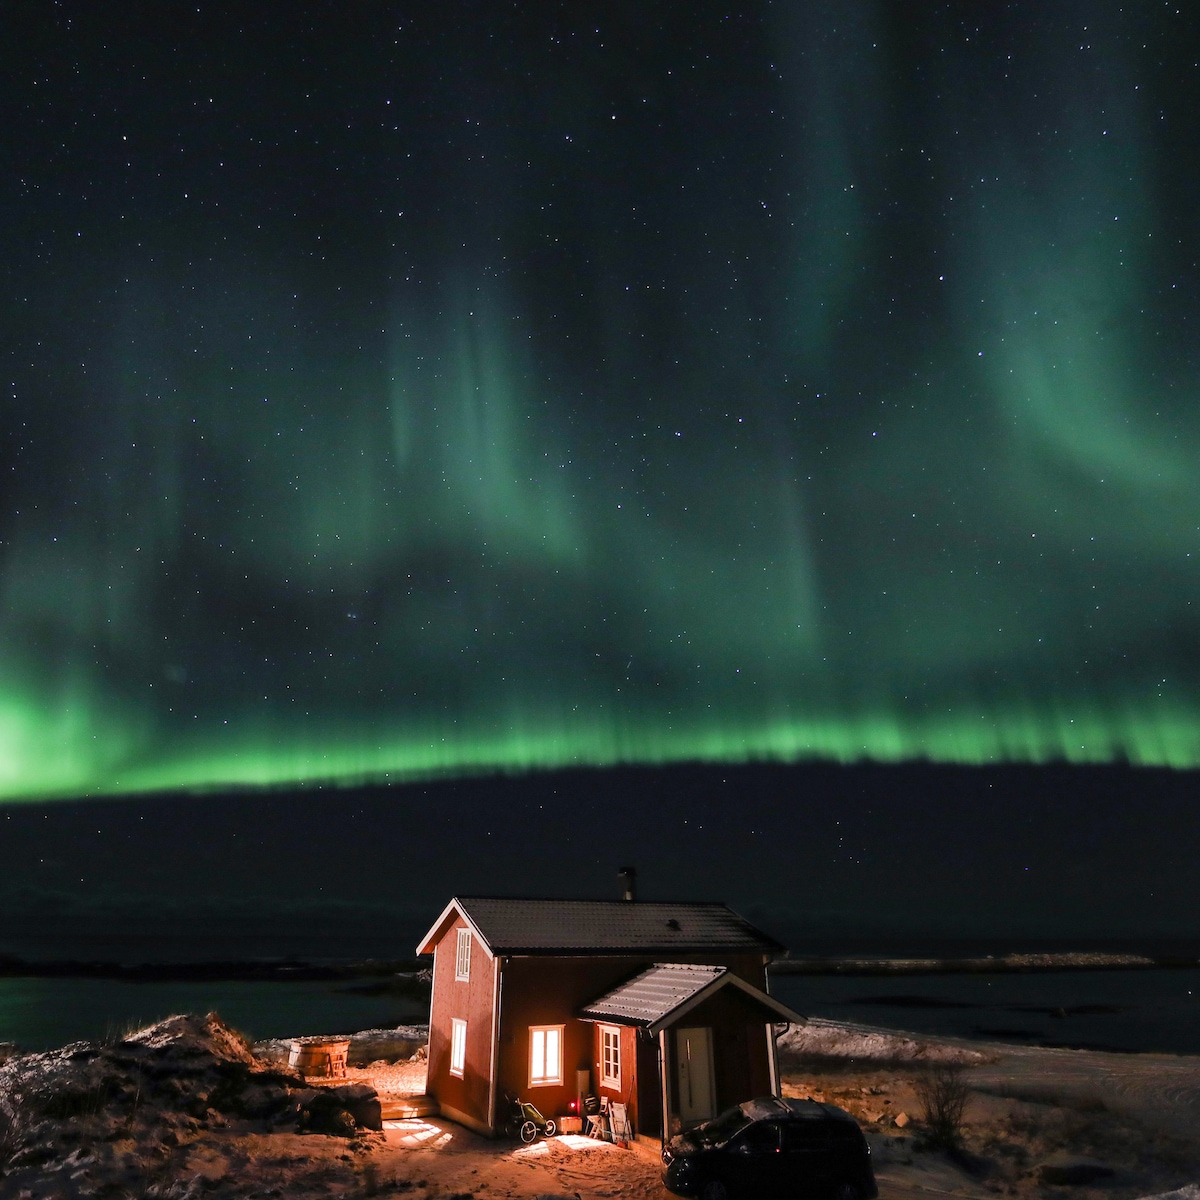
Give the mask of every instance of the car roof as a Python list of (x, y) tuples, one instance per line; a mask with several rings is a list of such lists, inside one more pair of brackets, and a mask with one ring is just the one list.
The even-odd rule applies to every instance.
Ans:
[(848, 1122), (857, 1125), (855, 1119), (844, 1110), (833, 1105), (823, 1104), (811, 1099), (783, 1099), (772, 1097), (764, 1097), (745, 1102), (738, 1107), (747, 1119), (753, 1121), (769, 1119), (799, 1119), (806, 1120), (821, 1119)]

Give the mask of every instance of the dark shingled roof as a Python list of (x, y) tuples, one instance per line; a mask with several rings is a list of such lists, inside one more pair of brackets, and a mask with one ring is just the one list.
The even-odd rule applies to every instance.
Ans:
[(461, 897), (454, 899), (421, 944), (428, 949), (456, 906), (494, 954), (556, 954), (651, 953), (667, 955), (706, 951), (774, 953), (784, 948), (722, 903), (678, 903)]
[(716, 992), (731, 986), (775, 1018), (803, 1024), (805, 1019), (766, 993), (746, 982), (722, 966), (670, 963), (656, 963), (629, 981), (611, 990), (581, 1010), (579, 1015), (585, 1019), (637, 1026), (656, 1032), (668, 1026)]

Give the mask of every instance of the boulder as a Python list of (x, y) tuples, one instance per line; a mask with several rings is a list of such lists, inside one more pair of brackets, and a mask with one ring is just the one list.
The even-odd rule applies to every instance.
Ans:
[(382, 1109), (376, 1090), (365, 1084), (347, 1084), (329, 1088), (310, 1088), (296, 1094), (298, 1105), (298, 1126), (302, 1129), (351, 1137), (359, 1128), (382, 1131)]
[(382, 1130), (381, 1104), (376, 1090), (364, 1083), (344, 1085), (331, 1089), (341, 1105), (349, 1112), (360, 1127), (377, 1131)]

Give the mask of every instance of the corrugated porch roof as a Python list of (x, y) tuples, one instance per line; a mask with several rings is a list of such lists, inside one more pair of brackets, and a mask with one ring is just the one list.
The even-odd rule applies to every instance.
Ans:
[(675, 1022), (723, 987), (733, 986), (781, 1020), (802, 1024), (805, 1018), (731, 972), (726, 967), (675, 963), (656, 963), (627, 982), (609, 991), (583, 1008), (579, 1015), (587, 1020), (639, 1027), (655, 1034)]

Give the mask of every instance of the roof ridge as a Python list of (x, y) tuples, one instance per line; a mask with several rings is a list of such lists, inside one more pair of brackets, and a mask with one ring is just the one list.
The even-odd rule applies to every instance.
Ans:
[(727, 902), (716, 900), (641, 900), (631, 901), (618, 898), (557, 897), (531, 896), (464, 895), (454, 897), (460, 901), (486, 901), (512, 903), (581, 904), (595, 904), (617, 906), (630, 909), (658, 906), (712, 908), (723, 908), (733, 911)]
[(702, 958), (710, 954), (777, 952), (784, 948), (723, 901), (636, 901), (484, 896), (454, 896), (420, 944), (422, 953), (430, 952), (456, 908), (490, 953), (511, 954), (595, 953), (630, 953), (671, 960), (675, 955)]

